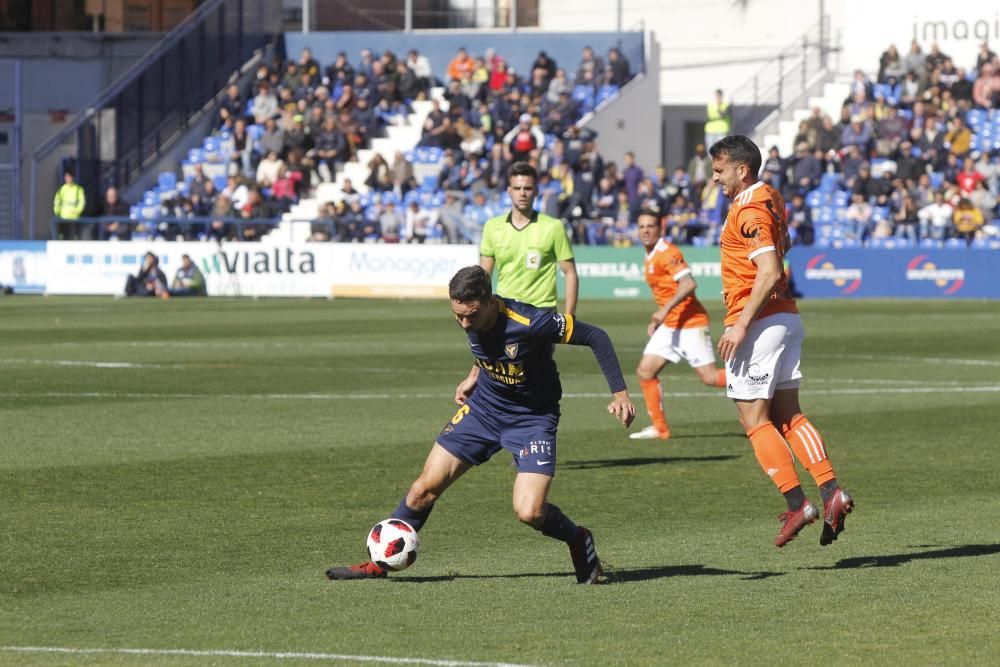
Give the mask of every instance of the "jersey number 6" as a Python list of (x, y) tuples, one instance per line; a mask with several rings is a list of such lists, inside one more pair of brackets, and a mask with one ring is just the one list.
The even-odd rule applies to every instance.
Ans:
[(451, 424), (456, 425), (464, 418), (464, 416), (470, 412), (470, 408), (468, 404), (463, 404), (458, 410), (451, 420)]

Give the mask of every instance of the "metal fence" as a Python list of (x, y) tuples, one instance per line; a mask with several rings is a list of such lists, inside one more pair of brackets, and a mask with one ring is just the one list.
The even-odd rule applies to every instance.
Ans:
[(39, 173), (39, 165), (63, 144), (76, 142), (75, 159), (67, 167), (76, 170), (77, 180), (86, 190), (88, 201), (101, 201), (100, 193), (110, 186), (125, 187), (166, 151), (255, 51), (276, 42), (280, 26), (280, 5), (270, 0), (207, 0), (154, 48), (97, 97), (61, 131), (42, 144), (32, 155), (30, 230), (34, 239), (36, 193), (39, 177), (56, 183), (59, 173)]
[(165, 216), (135, 220), (120, 216), (93, 216), (66, 220), (56, 217), (50, 219), (51, 238), (62, 240), (151, 240), (159, 238), (169, 240), (248, 240), (249, 234), (244, 233), (249, 227), (255, 230), (254, 241), (278, 227), (281, 218), (268, 218), (262, 219), (219, 216), (193, 216), (187, 217)]
[(731, 102), (733, 132), (750, 136), (767, 133), (778, 120), (782, 111), (799, 102), (808, 92), (816, 77), (827, 70), (827, 61), (832, 51), (829, 38), (829, 18), (825, 16), (822, 22), (814, 26), (794, 42), (788, 45), (740, 87), (733, 91)]

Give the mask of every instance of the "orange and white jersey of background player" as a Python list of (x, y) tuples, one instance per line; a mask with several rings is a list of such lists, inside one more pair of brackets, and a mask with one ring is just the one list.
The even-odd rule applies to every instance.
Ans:
[(785, 219), (785, 206), (783, 198), (777, 190), (762, 182), (757, 182), (735, 197), (721, 233), (720, 246), (723, 295), (728, 310), (724, 322), (727, 327), (736, 322), (750, 296), (757, 273), (753, 259), (767, 252), (775, 252), (783, 275), (756, 317), (761, 318), (781, 312), (797, 313), (798, 309), (791, 295), (787, 277), (784, 273), (783, 260), (790, 245)]
[[(678, 281), (692, 273), (679, 248), (666, 240), (661, 238), (650, 252), (645, 255), (644, 270), (645, 278), (651, 289), (657, 305), (662, 306), (673, 298), (678, 288)], [(708, 312), (693, 293), (671, 309), (661, 325), (671, 329), (682, 329), (709, 326)]]

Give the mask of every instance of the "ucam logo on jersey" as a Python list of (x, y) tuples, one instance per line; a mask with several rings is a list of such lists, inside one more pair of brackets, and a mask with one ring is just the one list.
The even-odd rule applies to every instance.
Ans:
[(846, 295), (855, 292), (861, 285), (863, 277), (863, 272), (861, 268), (848, 268), (838, 267), (823, 254), (818, 254), (808, 261), (804, 276), (806, 280), (831, 282), (837, 287), (841, 288), (840, 293)]
[(966, 275), (964, 268), (939, 268), (932, 261), (928, 261), (928, 255), (922, 254), (915, 257), (907, 264), (905, 276), (907, 281), (932, 281), (948, 295), (954, 294), (960, 290), (965, 283)]

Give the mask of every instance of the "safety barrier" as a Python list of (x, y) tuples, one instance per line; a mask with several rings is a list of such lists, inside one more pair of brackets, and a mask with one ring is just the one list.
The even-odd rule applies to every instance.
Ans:
[[(205, 275), (210, 295), (337, 297), (445, 298), (447, 283), (456, 270), (478, 261), (478, 249), (472, 245), (414, 244), (269, 243), (194, 241), (114, 241), (0, 242), (0, 284), (13, 286), (16, 291), (55, 294), (119, 294), (128, 275), (138, 272), (144, 252), (155, 252), (168, 279), (178, 270), (181, 254), (189, 254)], [(821, 249), (797, 247), (788, 256), (795, 287), (804, 298), (1000, 298), (1000, 251), (969, 249)], [(643, 248), (575, 247), (581, 299), (651, 299), (643, 277)], [(688, 248), (683, 250), (703, 301), (718, 300), (722, 294), (718, 248)]]

